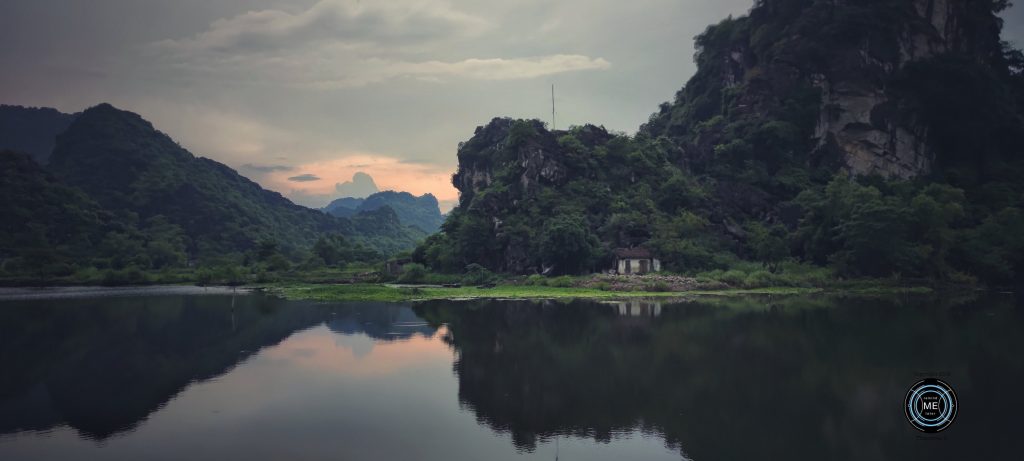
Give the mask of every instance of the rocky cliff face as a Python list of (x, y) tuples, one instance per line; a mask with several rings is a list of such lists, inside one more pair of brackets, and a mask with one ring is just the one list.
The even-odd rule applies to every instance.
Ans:
[(867, 38), (857, 47), (837, 55), (824, 72), (812, 76), (813, 84), (821, 90), (822, 100), (815, 136), (821, 148), (834, 147), (841, 152), (846, 168), (854, 174), (878, 174), (888, 177), (908, 178), (929, 172), (934, 156), (929, 145), (928, 129), (912, 115), (902, 118), (897, 116), (899, 103), (888, 90), (887, 84), (907, 63), (929, 59), (942, 54), (952, 52), (983, 56), (986, 45), (991, 45), (991, 39), (998, 40), (998, 28), (994, 38), (983, 32), (993, 30), (995, 23), (977, 24), (971, 14), (969, 2), (945, 0), (913, 0), (906, 20), (895, 32), (895, 50), (883, 47)]
[(540, 121), (517, 121), (507, 118), (495, 118), (488, 125), (477, 127), (473, 137), (459, 146), (459, 167), (453, 178), (453, 183), (460, 192), (460, 205), (468, 205), (474, 196), (494, 183), (495, 175), (500, 172), (515, 175), (515, 180), (523, 192), (528, 192), (538, 184), (559, 185), (566, 179), (567, 173), (557, 137), (565, 132), (548, 132)]
[[(928, 127), (893, 88), (907, 64), (924, 62), (940, 56), (956, 54), (981, 62), (991, 62), (1001, 54), (999, 4), (990, 0), (837, 0), (828, 2), (807, 0), (759, 0), (748, 17), (731, 19), (710, 28), (698, 41), (698, 73), (670, 106), (665, 106), (644, 129), (654, 135), (669, 134), (696, 145), (690, 156), (707, 162), (715, 146), (731, 140), (724, 138), (695, 140), (694, 131), (716, 114), (731, 122), (782, 119), (802, 127), (810, 140), (808, 161), (812, 164), (826, 162), (840, 166), (854, 174), (878, 174), (888, 177), (908, 178), (931, 172), (935, 156)], [(814, 90), (819, 98), (813, 119), (784, 113), (803, 89)]]

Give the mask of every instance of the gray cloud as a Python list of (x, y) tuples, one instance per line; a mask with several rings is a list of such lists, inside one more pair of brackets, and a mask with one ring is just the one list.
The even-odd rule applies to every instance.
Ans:
[(307, 174), (302, 174), (297, 176), (289, 177), (288, 180), (294, 182), (307, 182), (318, 181), (322, 179), (314, 174), (305, 173)]
[[(559, 127), (590, 122), (632, 133), (664, 101), (669, 100), (694, 72), (692, 38), (723, 18), (747, 12), (754, 0), (505, 0), (351, 0), (347, 2), (312, 0), (4, 0), (0, 9), (0, 42), (14, 46), (0, 46), (0, 103), (55, 107), (72, 113), (104, 101), (141, 114), (193, 152), (232, 165), (274, 166), (299, 164), (294, 173), (311, 172), (327, 179), (306, 183), (286, 181), (291, 171), (242, 171), (299, 203), (315, 206), (337, 194), (331, 186), (340, 180), (315, 166), (346, 157), (384, 156), (450, 173), (456, 165), (456, 145), (472, 136), (474, 128), (497, 116), (550, 119), (550, 85), (555, 83)], [(1006, 12), (1006, 38), (1024, 46), (1024, 5)], [(433, 191), (442, 202), (455, 200), (451, 189)], [(384, 185), (394, 183), (382, 173), (370, 171)]]
[(209, 29), (190, 38), (160, 41), (159, 46), (178, 51), (212, 50), (221, 53), (245, 53), (273, 50), (320, 41), (336, 41), (352, 46), (396, 44), (416, 44), (448, 37), (474, 35), (489, 27), (486, 21), (453, 8), (447, 2), (430, 0), (390, 0), (385, 2), (346, 0), (320, 0), (305, 11), (291, 13), (276, 9), (252, 11), (230, 18), (214, 20)]
[(364, 198), (379, 191), (380, 190), (371, 176), (362, 172), (358, 172), (353, 175), (352, 180), (342, 183), (337, 183), (335, 188), (340, 197), (347, 197)]
[(280, 165), (260, 165), (248, 163), (249, 164), (244, 164), (239, 168), (246, 170), (258, 173), (266, 173), (279, 172), (290, 171), (294, 169), (294, 168), (290, 166)]
[[(287, 85), (305, 89), (324, 90), (357, 87), (403, 77), (434, 82), (452, 79), (512, 80), (527, 79), (573, 71), (609, 69), (611, 63), (604, 58), (570, 53), (517, 56), (467, 56), (456, 59), (423, 59), (452, 44), (454, 39), (471, 39), (494, 27), (488, 20), (466, 13), (442, 0), (393, 0), (386, 2), (365, 2), (350, 0), (321, 0), (304, 11), (293, 13), (272, 9), (249, 12), (230, 18), (213, 21), (208, 30), (187, 38), (162, 40), (152, 44), (151, 50), (162, 64), (173, 63), (177, 69), (198, 76), (251, 81), (269, 85)], [(487, 33), (481, 40), (499, 39)]]

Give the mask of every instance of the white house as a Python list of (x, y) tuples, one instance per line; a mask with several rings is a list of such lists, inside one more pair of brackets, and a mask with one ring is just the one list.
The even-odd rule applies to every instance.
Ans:
[(659, 272), (661, 268), (660, 260), (654, 257), (651, 252), (643, 248), (619, 248), (614, 251), (615, 260), (613, 270), (619, 274), (644, 274), (654, 272)]

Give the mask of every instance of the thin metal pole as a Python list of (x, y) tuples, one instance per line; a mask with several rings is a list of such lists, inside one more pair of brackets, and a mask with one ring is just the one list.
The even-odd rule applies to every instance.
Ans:
[(551, 88), (552, 106), (552, 130), (556, 130), (556, 123), (555, 106), (554, 85), (553, 83)]

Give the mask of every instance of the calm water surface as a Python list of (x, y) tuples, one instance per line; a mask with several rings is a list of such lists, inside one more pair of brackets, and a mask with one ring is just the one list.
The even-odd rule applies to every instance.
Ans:
[[(1024, 439), (1019, 392), (1024, 378), (1024, 307), (1013, 295), (898, 299), (768, 298), (651, 303), (541, 302), (496, 301), (402, 304), (285, 302), (258, 294), (171, 292), (47, 299), (31, 297), (0, 302), (0, 460), (124, 459), (369, 460), (625, 460), (1020, 459)], [(920, 435), (906, 422), (902, 407), (906, 391), (924, 374), (940, 373), (959, 393), (960, 413), (953, 425), (937, 437)]]

